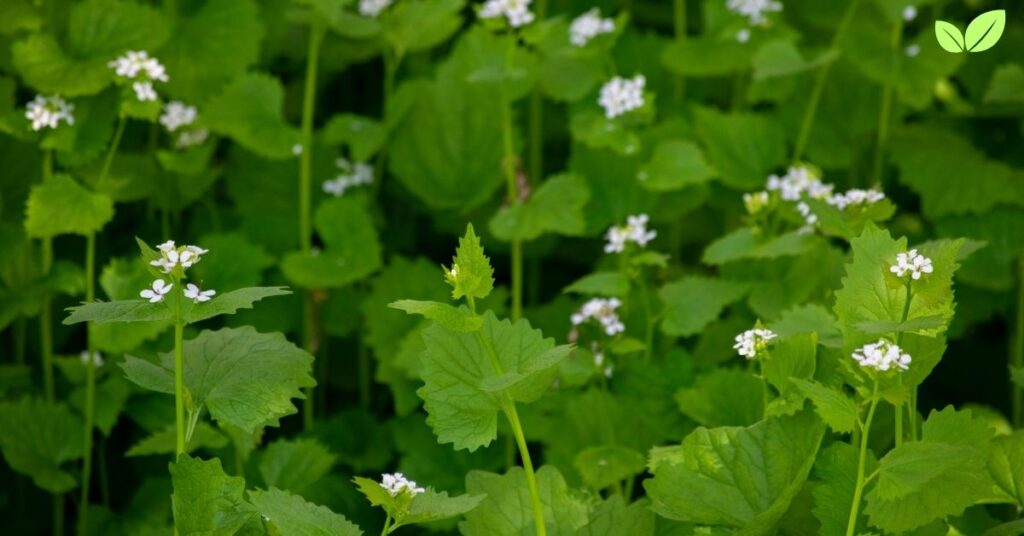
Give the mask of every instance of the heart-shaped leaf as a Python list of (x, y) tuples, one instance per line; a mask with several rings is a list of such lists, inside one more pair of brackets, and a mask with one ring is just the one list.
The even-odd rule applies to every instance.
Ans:
[(971, 52), (979, 52), (987, 50), (991, 48), (998, 42), (1002, 35), (1005, 27), (1005, 10), (993, 10), (984, 13), (975, 18), (967, 27), (965, 38), (965, 49)]
[(954, 53), (960, 53), (966, 50), (963, 36), (958, 28), (950, 23), (938, 19), (935, 23), (935, 32), (939, 45), (946, 51)]

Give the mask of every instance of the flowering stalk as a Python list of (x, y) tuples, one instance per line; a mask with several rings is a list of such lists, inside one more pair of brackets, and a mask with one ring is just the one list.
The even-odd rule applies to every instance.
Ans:
[(846, 536), (854, 536), (856, 528), (857, 520), (863, 489), (866, 483), (864, 474), (865, 470), (866, 455), (870, 429), (879, 399), (877, 396), (878, 386), (878, 380), (876, 376), (874, 383), (867, 416), (866, 421), (862, 422), (858, 421), (860, 433), (860, 448), (859, 452), (857, 476), (855, 491), (847, 526)]
[[(521, 201), (517, 186), (516, 167), (516, 156), (514, 150), (512, 130), (512, 106), (507, 89), (504, 77), (500, 87), (500, 93), (502, 105), (502, 119), (504, 154), (503, 169), (506, 177), (507, 195), (509, 202), (518, 205)], [(511, 243), (511, 265), (512, 305), (511, 318), (513, 322), (521, 318), (522, 310), (522, 275), (523, 270), (522, 243), (520, 239), (514, 239)], [(513, 37), (506, 51), (504, 66), (506, 71), (510, 69), (515, 49), (516, 41), (513, 33)]]
[[(85, 536), (88, 532), (88, 517), (89, 495), (91, 479), (93, 434), (95, 407), (96, 360), (96, 354), (91, 335), (91, 323), (87, 323), (86, 327), (87, 333), (86, 356), (84, 363), (86, 374), (86, 386), (83, 435), (84, 435), (83, 461), (81, 483), (80, 508), (78, 522), (78, 534)], [(95, 300), (95, 233), (89, 233), (86, 238), (85, 280), (85, 299), (89, 304)]]
[(185, 433), (183, 371), (183, 334), (184, 324), (181, 318), (181, 297), (179, 294), (176, 300), (175, 332), (174, 365), (175, 407), (176, 439), (176, 458), (185, 453), (186, 449)]
[[(895, 441), (897, 447), (903, 443), (903, 404), (895, 404)], [(910, 305), (912, 300), (912, 279), (908, 278), (906, 282), (905, 291), (905, 301), (901, 320), (901, 324), (907, 321), (909, 314)], [(910, 401), (908, 401), (909, 409), (909, 415), (913, 423), (913, 417), (916, 413), (915, 396), (912, 396)], [(901, 345), (903, 337), (903, 331), (897, 331), (896, 336), (896, 341), (897, 347)], [(916, 387), (913, 392), (916, 395)]]
[[(299, 242), (303, 254), (309, 254), (312, 249), (311, 206), (311, 180), (312, 134), (315, 105), (315, 91), (319, 51), (325, 32), (324, 23), (315, 18), (309, 29), (309, 38), (302, 114), (301, 135), (299, 202)], [(314, 355), (315, 326), (316, 316), (314, 296), (308, 290), (304, 297), (303, 348)], [(312, 428), (314, 405), (311, 389), (307, 387), (303, 404), (303, 425), (306, 430)]]
[[(875, 184), (881, 184), (882, 176), (884, 146), (887, 141), (893, 94), (893, 89), (891, 81), (894, 77), (892, 72), (885, 80), (882, 90), (880, 113), (878, 123), (872, 175)], [(893, 53), (898, 49), (901, 41), (903, 28), (902, 18), (893, 27), (890, 44), (890, 48)]]
[[(544, 142), (543, 121), (543, 96), (539, 87), (534, 89), (530, 99), (529, 132), (530, 152), (529, 178), (538, 183), (543, 177), (543, 146)], [(547, 0), (536, 0), (535, 11), (536, 16), (540, 21), (545, 18), (547, 10)]]
[[(52, 316), (52, 299), (48, 296), (42, 300), (40, 315), (40, 344), (44, 381), (44, 389), (47, 401), (52, 402), (54, 398)], [(53, 530), (55, 535), (62, 535), (64, 531), (64, 502), (62, 494), (53, 494), (52, 505)], [(53, 263), (53, 251), (52, 238), (46, 237), (41, 239), (41, 277), (49, 276)], [(53, 171), (53, 152), (47, 149), (43, 154), (42, 172), (44, 180), (50, 177)]]

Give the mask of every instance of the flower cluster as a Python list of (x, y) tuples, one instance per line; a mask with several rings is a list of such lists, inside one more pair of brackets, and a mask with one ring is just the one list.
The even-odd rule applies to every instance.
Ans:
[(534, 21), (535, 15), (530, 9), (531, 0), (487, 0), (480, 9), (479, 16), (486, 19), (502, 17), (505, 17), (511, 27), (516, 28), (526, 25)]
[(851, 189), (846, 192), (832, 195), (827, 199), (827, 203), (838, 208), (838, 209), (843, 210), (850, 206), (873, 204), (885, 199), (885, 194), (877, 190), (871, 189)]
[(766, 25), (768, 13), (781, 11), (783, 7), (780, 2), (773, 0), (727, 0), (726, 7), (731, 11), (741, 16), (746, 17), (751, 25)]
[(336, 197), (344, 195), (345, 191), (350, 188), (355, 186), (371, 184), (374, 179), (374, 170), (372, 166), (368, 164), (358, 162), (354, 164), (343, 158), (339, 158), (336, 162), (337, 167), (341, 170), (341, 174), (332, 180), (328, 180), (323, 183), (323, 191)]
[(360, 14), (365, 17), (370, 17), (374, 18), (378, 17), (381, 13), (392, 5), (392, 0), (360, 0), (358, 8)]
[(198, 116), (196, 107), (187, 105), (179, 101), (170, 101), (164, 108), (164, 113), (160, 116), (159, 121), (169, 132), (174, 132), (180, 128), (188, 126), (194, 123)]
[(57, 128), (62, 120), (69, 125), (74, 125), (74, 105), (55, 95), (48, 97), (38, 95), (27, 104), (25, 116), (32, 122), (32, 129), (37, 132), (43, 128)]
[(602, 352), (595, 341), (591, 346), (592, 352), (593, 352), (594, 364), (597, 369), (601, 370), (605, 377), (610, 379), (612, 377), (614, 370), (614, 366), (611, 362), (605, 363), (605, 355), (603, 351)]
[(749, 359), (754, 359), (762, 352), (767, 349), (768, 342), (777, 337), (776, 333), (767, 329), (755, 328), (743, 332), (737, 335), (733, 347), (739, 355)]
[(851, 357), (857, 361), (860, 366), (874, 369), (881, 372), (885, 372), (895, 368), (902, 370), (908, 370), (911, 360), (911, 356), (903, 351), (898, 345), (880, 338), (876, 343), (870, 343), (854, 351)]
[(157, 95), (153, 85), (153, 81), (167, 82), (169, 78), (163, 65), (156, 59), (151, 57), (144, 51), (130, 51), (108, 63), (108, 66), (115, 70), (116, 75), (132, 82), (132, 87), (138, 100), (144, 102), (157, 100)]
[(766, 188), (770, 191), (777, 191), (782, 199), (788, 201), (800, 201), (802, 194), (807, 193), (810, 197), (818, 199), (827, 199), (831, 194), (834, 187), (830, 184), (823, 183), (809, 167), (800, 165), (788, 168), (787, 173), (781, 177), (773, 174), (767, 179)]
[(890, 271), (898, 277), (904, 277), (908, 275), (914, 280), (920, 279), (923, 274), (928, 274), (933, 272), (933, 268), (931, 259), (920, 255), (916, 249), (911, 249), (909, 251), (897, 254), (896, 260), (896, 264), (890, 266)]
[(604, 248), (605, 253), (619, 253), (623, 251), (627, 242), (632, 242), (641, 247), (645, 247), (647, 243), (654, 239), (657, 235), (656, 231), (646, 229), (649, 218), (646, 214), (628, 216), (626, 226), (614, 226), (609, 229), (605, 236), (607, 243)]
[(425, 492), (425, 488), (418, 487), (415, 481), (409, 480), (401, 473), (388, 474), (386, 473), (382, 475), (380, 486), (389, 492), (389, 494), (394, 497), (404, 493), (408, 493), (412, 496)]
[(624, 331), (625, 327), (615, 311), (621, 305), (621, 301), (616, 298), (594, 298), (589, 300), (575, 313), (571, 314), (571, 321), (574, 326), (578, 326), (591, 319), (596, 319), (601, 325), (608, 336), (613, 336)]
[(203, 129), (187, 130), (180, 133), (176, 141), (176, 148), (183, 149), (204, 143), (208, 137), (209, 133), (207, 129)]
[(91, 352), (91, 356), (89, 351), (82, 351), (80, 355), (80, 359), (82, 363), (87, 364), (91, 363), (93, 367), (98, 368), (104, 366), (104, 360), (102, 355), (100, 352), (96, 351)]
[(595, 7), (574, 19), (569, 27), (570, 41), (573, 45), (580, 47), (584, 46), (593, 38), (601, 34), (612, 33), (615, 29), (614, 20), (610, 18), (601, 18), (599, 8)]
[(644, 106), (644, 97), (643, 92), (646, 81), (644, 75), (637, 75), (631, 79), (616, 77), (603, 85), (600, 91), (598, 103), (604, 109), (606, 118), (612, 119)]
[(170, 240), (158, 246), (161, 257), (150, 262), (151, 265), (161, 268), (164, 273), (170, 273), (178, 264), (186, 269), (199, 262), (202, 255), (209, 251), (198, 246), (190, 245), (179, 247), (175, 247), (175, 242)]
[(795, 208), (805, 220), (804, 231), (810, 231), (818, 223), (818, 218), (807, 203), (805, 197), (824, 201), (828, 204), (842, 210), (852, 206), (869, 205), (886, 199), (883, 192), (872, 189), (853, 189), (840, 193), (834, 193), (835, 188), (833, 184), (823, 182), (810, 167), (801, 165), (789, 167), (785, 175), (772, 175), (767, 178), (766, 191), (743, 195), (748, 213), (755, 214), (767, 204), (767, 192), (777, 192), (782, 200), (795, 203)]

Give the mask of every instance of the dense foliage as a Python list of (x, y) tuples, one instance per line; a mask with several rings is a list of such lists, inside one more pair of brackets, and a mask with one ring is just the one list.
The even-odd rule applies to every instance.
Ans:
[(3, 534), (254, 535), (462, 534), (468, 536), (579, 535), (1007, 535), (1024, 533), (1024, 181), (1022, 144), (1024, 20), (988, 0), (1, 0), (0, 5), (0, 510)]

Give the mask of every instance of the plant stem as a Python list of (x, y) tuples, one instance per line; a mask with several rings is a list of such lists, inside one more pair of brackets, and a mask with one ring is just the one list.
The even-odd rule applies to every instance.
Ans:
[[(686, 40), (686, 0), (674, 0), (674, 34), (677, 44)], [(681, 75), (675, 76), (675, 98), (676, 102), (681, 104), (684, 100), (685, 96), (685, 78)]]
[[(880, 184), (882, 180), (882, 174), (884, 146), (887, 140), (893, 95), (893, 89), (890, 81), (893, 77), (891, 72), (883, 86), (881, 100), (881, 105), (878, 124), (872, 176), (875, 183)], [(903, 25), (901, 19), (894, 25), (890, 43), (893, 54), (899, 47), (902, 35)]]
[(369, 410), (371, 405), (371, 385), (372, 381), (370, 372), (370, 360), (367, 345), (361, 340), (359, 344), (358, 355), (359, 391), (360, 405), (364, 410)]
[[(1012, 369), (1018, 369), (1024, 365), (1024, 258), (1019, 258), (1017, 262), (1017, 294), (1015, 322), (1011, 342), (1009, 363)], [(1012, 386), (1011, 401), (1011, 410), (1012, 422), (1015, 428), (1020, 428), (1024, 422), (1024, 417), (1021, 412), (1024, 408), (1024, 388), (1014, 382), (1010, 382)]]
[[(903, 404), (895, 404), (895, 442), (896, 446), (900, 446), (903, 441)], [(905, 301), (901, 319), (901, 324), (908, 320), (910, 307), (912, 300), (912, 281), (908, 278), (905, 288)], [(901, 346), (904, 332), (901, 330), (896, 333), (896, 345)], [(910, 412), (912, 413), (916, 411), (915, 407), (911, 405)], [(902, 376), (899, 380), (902, 381)]]
[[(301, 125), (301, 152), (299, 156), (300, 168), (299, 197), (299, 242), (301, 251), (305, 254), (309, 254), (312, 247), (311, 208), (312, 154), (312, 134), (315, 105), (316, 85), (319, 52), (325, 30), (322, 20), (315, 19), (309, 29), (309, 37)], [(307, 291), (304, 298), (303, 346), (306, 351), (315, 355), (313, 348), (314, 343), (316, 314), (313, 296)], [(309, 430), (313, 423), (314, 401), (311, 388), (307, 388), (303, 405), (303, 421), (304, 429)]]
[(386, 520), (381, 532), (381, 536), (386, 536), (388, 533), (391, 526), (392, 520), (391, 516), (387, 514)]
[[(506, 177), (507, 195), (509, 204), (517, 204), (521, 202), (517, 186), (516, 167), (516, 159), (513, 141), (512, 124), (512, 108), (505, 83), (503, 79), (500, 89), (502, 108), (502, 122), (504, 153), (502, 166)], [(513, 323), (521, 317), (522, 309), (522, 275), (523, 269), (522, 244), (520, 240), (514, 239), (511, 244), (511, 259), (512, 307), (511, 316)], [(513, 34), (506, 52), (504, 68), (507, 72), (511, 65), (516, 42)]]
[[(78, 525), (78, 534), (82, 536), (86, 535), (88, 531), (88, 518), (89, 496), (91, 480), (93, 435), (95, 407), (95, 385), (96, 381), (95, 358), (95, 351), (90, 331), (91, 323), (86, 323), (87, 341), (86, 347), (87, 357), (85, 361), (86, 377), (86, 388), (83, 432), (84, 436), (84, 443)], [(85, 272), (85, 302), (90, 303), (95, 301), (95, 233), (89, 233), (86, 237)]]
[(641, 295), (641, 300), (645, 315), (645, 352), (644, 357), (645, 361), (650, 361), (652, 357), (653, 347), (655, 319), (652, 314), (649, 295), (643, 272), (638, 278), (638, 285)]
[[(52, 301), (51, 297), (46, 297), (41, 304), (40, 323), (41, 348), (45, 394), (47, 401), (53, 402), (54, 398), (53, 355), (52, 322)], [(41, 239), (41, 264), (43, 277), (48, 276), (52, 268), (53, 260), (53, 246), (51, 236)]]
[(20, 316), (14, 321), (13, 330), (13, 349), (15, 357), (15, 362), (20, 365), (25, 363), (26, 346), (27, 326), (25, 318)]
[(183, 367), (183, 333), (184, 325), (179, 319), (175, 324), (174, 374), (175, 388), (176, 439), (176, 457), (185, 453), (185, 439), (184, 396)]
[(878, 402), (877, 393), (878, 383), (876, 378), (869, 409), (866, 421), (862, 424), (862, 432), (860, 440), (860, 445), (856, 486), (846, 532), (846, 536), (854, 536), (855, 532), (863, 488), (865, 484), (865, 480), (864, 476), (868, 441), (870, 433), (870, 429)]
[(52, 514), (53, 518), (53, 532), (54, 536), (64, 536), (64, 498), (63, 494), (53, 494), (53, 500), (52, 502), (53, 510)]
[(126, 124), (126, 118), (120, 117), (111, 144), (107, 152), (102, 166), (100, 171), (98, 185), (102, 185), (108, 174), (123, 135)]
[[(799, 161), (806, 146), (824, 87), (829, 74), (832, 62), (827, 62), (818, 69), (810, 98), (801, 125), (794, 150), (793, 161)], [(830, 48), (834, 49), (844, 35), (852, 19), (853, 15), (860, 0), (851, 0), (838, 26)]]
[(515, 404), (510, 395), (506, 394), (506, 404), (505, 413), (512, 428), (524, 467), (528, 487), (530, 494), (536, 533), (537, 536), (546, 536), (546, 528), (543, 515), (543, 505), (541, 501), (533, 466)]
[[(538, 87), (531, 95), (529, 111), (529, 133), (530, 153), (529, 178), (535, 183), (539, 183), (543, 177), (543, 148), (544, 142), (543, 119), (543, 95)], [(542, 20), (546, 17), (547, 7), (547, 0), (536, 0), (535, 5), (535, 12), (538, 20)]]

